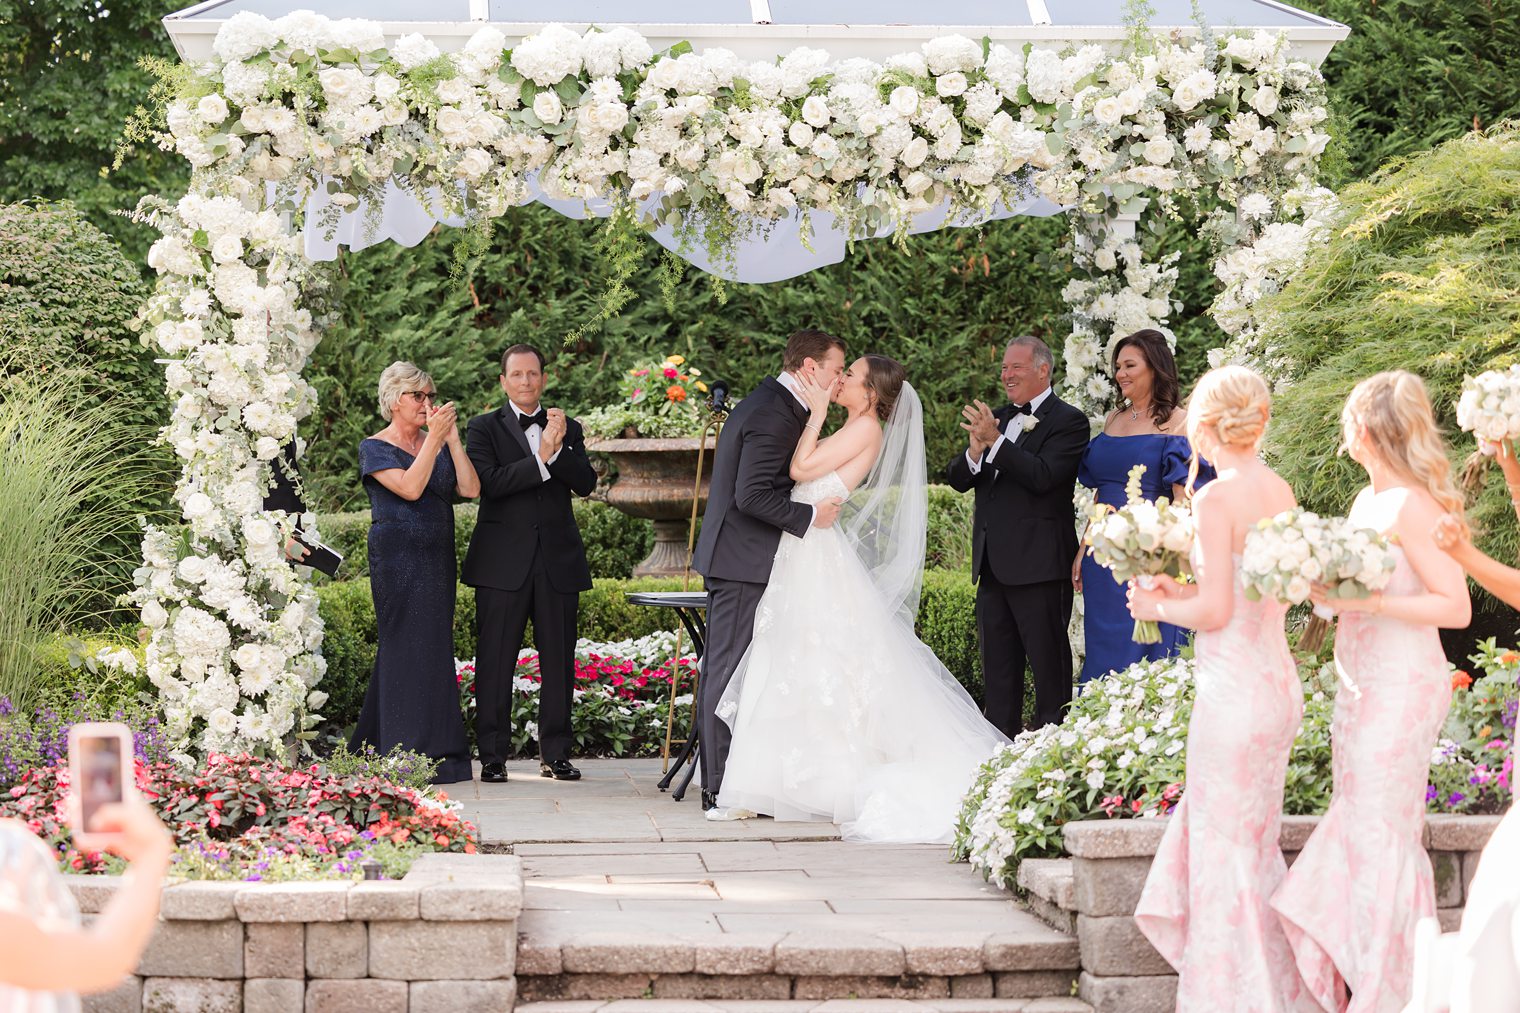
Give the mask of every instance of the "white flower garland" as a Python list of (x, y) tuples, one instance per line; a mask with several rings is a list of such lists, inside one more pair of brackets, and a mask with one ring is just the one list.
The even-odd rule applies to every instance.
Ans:
[[(1082, 277), (1067, 288), (1075, 325), (1066, 345), (1069, 395), (1093, 413), (1111, 396), (1104, 350), (1116, 332), (1165, 321), (1176, 270), (1169, 259), (1146, 265), (1136, 244), (1112, 240), (1101, 224), (1148, 198), (1164, 213), (1181, 197), (1213, 192), (1240, 211), (1214, 211), (1222, 257), (1291, 217), (1282, 195), (1309, 188), (1325, 139), (1322, 79), (1274, 34), (1151, 40), (1148, 52), (1116, 60), (1094, 45), (1066, 55), (947, 36), (879, 64), (800, 47), (773, 63), (749, 63), (720, 48), (695, 54), (685, 43), (659, 55), (630, 29), (579, 34), (553, 24), (509, 50), (499, 30), (482, 27), (460, 52), (445, 54), (419, 35), (387, 45), (378, 24), (298, 12), (275, 20), (240, 12), (219, 31), (212, 60), (190, 77), (166, 112), (170, 132), (160, 140), (195, 166), (189, 194), (175, 204), (146, 199), (138, 213), (164, 233), (149, 255), (160, 282), (139, 319), (162, 354), (176, 410), (164, 434), (185, 464), (176, 495), (187, 523), (183, 536), (148, 530), (136, 596), (152, 634), (145, 664), (167, 707), (170, 729), (187, 749), (279, 751), (286, 736), (309, 728), (321, 699), (321, 627), (311, 589), (278, 556), (291, 519), (259, 511), (273, 461), (313, 407), (314, 395), (299, 373), (319, 337), (327, 270), (303, 259), (300, 238), (307, 199), (321, 185), (332, 195), (323, 226), (394, 178), (419, 194), (436, 189), (449, 210), (477, 221), (523, 202), (530, 174), (549, 195), (645, 202), (644, 211), (703, 240), (721, 261), (741, 235), (795, 212), (829, 211), (855, 236), (888, 229), (904, 239), (915, 214), (949, 203), (952, 215), (975, 218), (1036, 191), (1080, 210), (1075, 255)], [(1243, 308), (1280, 273), (1267, 250), (1230, 265), (1226, 292)]]

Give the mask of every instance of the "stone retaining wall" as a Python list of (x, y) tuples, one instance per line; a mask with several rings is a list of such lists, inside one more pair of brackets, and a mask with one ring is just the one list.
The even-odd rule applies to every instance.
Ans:
[[(1074, 926), (1078, 940), (1082, 968), (1078, 994), (1100, 1013), (1168, 1013), (1175, 1008), (1176, 977), (1173, 970), (1140, 933), (1132, 916), (1166, 825), (1166, 819), (1119, 819), (1068, 824), (1064, 829), (1065, 850), (1071, 855), (1068, 871), (1048, 863), (1031, 867), (1029, 876), (1020, 868), (1020, 883), (1032, 892), (1032, 905), (1044, 918)], [(1427, 816), (1425, 843), (1434, 868), (1439, 918), (1445, 931), (1458, 926), (1467, 890), (1482, 851), (1500, 816)], [(1290, 865), (1317, 824), (1319, 817), (1285, 817), (1279, 841)]]
[[(516, 1003), (517, 920), (523, 905), (521, 862), (516, 856), (434, 854), (421, 857), (402, 881), (263, 883), (191, 881), (165, 886), (162, 896), (161, 921), (134, 974), (114, 991), (85, 998), (86, 1013), (444, 1013), (461, 1010), (507, 1013)], [(116, 887), (114, 877), (80, 876), (69, 883), (86, 917), (100, 911)]]

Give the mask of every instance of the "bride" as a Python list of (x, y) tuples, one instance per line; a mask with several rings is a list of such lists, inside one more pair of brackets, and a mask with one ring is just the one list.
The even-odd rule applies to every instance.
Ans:
[[(809, 504), (830, 497), (847, 497), (837, 525), (808, 529), (804, 539), (783, 533), (767, 587), (756, 612), (754, 638), (716, 709), (734, 733), (718, 803), (730, 818), (760, 813), (787, 820), (825, 820), (838, 823), (848, 840), (928, 843), (950, 841), (960, 801), (980, 766), (1007, 739), (984, 719), (970, 696), (913, 632), (922, 578), (927, 520), (927, 482), (920, 401), (898, 361), (870, 353), (852, 363), (833, 391), (803, 378), (799, 386), (812, 414), (791, 460), (792, 500)], [(832, 399), (848, 412), (845, 424), (826, 440), (819, 436)]]

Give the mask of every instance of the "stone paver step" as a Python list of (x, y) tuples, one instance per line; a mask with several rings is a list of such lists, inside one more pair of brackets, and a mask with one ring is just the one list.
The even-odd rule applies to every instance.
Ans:
[(1092, 1007), (1079, 999), (1050, 997), (1031, 999), (949, 999), (933, 1000), (849, 999), (757, 1001), (752, 1000), (720, 1001), (641, 999), (531, 1002), (516, 1006), (517, 1013), (1093, 1013)]

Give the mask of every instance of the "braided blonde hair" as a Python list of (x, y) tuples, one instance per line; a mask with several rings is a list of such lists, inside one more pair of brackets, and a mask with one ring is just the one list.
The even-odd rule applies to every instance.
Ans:
[(1228, 365), (1208, 371), (1196, 384), (1188, 404), (1187, 431), (1192, 450), (1187, 487), (1191, 495), (1199, 469), (1199, 444), (1206, 431), (1220, 446), (1245, 450), (1254, 449), (1262, 438), (1270, 412), (1271, 400), (1269, 388), (1261, 376), (1249, 368), (1238, 365)]
[(1427, 490), (1444, 510), (1462, 516), (1464, 502), (1454, 483), (1443, 439), (1436, 423), (1424, 383), (1418, 376), (1403, 369), (1378, 373), (1359, 382), (1348, 397), (1341, 415), (1343, 441), (1342, 450), (1348, 447), (1352, 432), (1365, 428), (1367, 443), (1375, 454), (1393, 470)]

